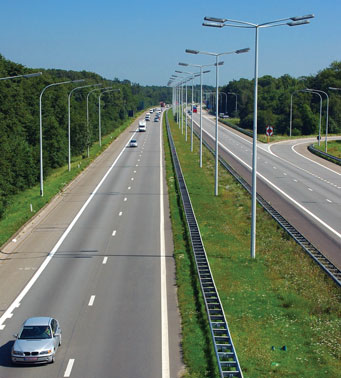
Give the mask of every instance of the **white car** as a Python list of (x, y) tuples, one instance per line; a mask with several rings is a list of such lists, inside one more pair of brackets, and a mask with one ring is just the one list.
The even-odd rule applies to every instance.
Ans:
[(132, 147), (137, 147), (138, 145), (137, 144), (137, 140), (135, 139), (131, 139), (130, 142), (129, 146)]
[(57, 350), (61, 344), (61, 329), (59, 323), (56, 319), (48, 317), (33, 317), (26, 320), (22, 326), (20, 332), (14, 337), (16, 338), (11, 351), (11, 359), (14, 364), (36, 364), (53, 363), (55, 360), (55, 355)]
[(139, 132), (145, 132), (146, 130), (146, 122), (145, 120), (141, 120), (140, 122), (139, 120)]

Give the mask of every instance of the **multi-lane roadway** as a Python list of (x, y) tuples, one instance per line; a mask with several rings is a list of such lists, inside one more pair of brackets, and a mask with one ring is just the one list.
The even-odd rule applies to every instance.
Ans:
[[(1, 255), (0, 272), (1, 277), (0, 312), (0, 378), (70, 377), (85, 378), (104, 377), (127, 378), (131, 377), (160, 378), (176, 377), (181, 366), (179, 343), (180, 329), (176, 303), (176, 297), (166, 190), (164, 185), (162, 136), (160, 122), (147, 122), (147, 132), (136, 132), (137, 121), (74, 183), (68, 188), (54, 206), (21, 239), (14, 241), (10, 253)], [(58, 350), (54, 364), (33, 367), (13, 366), (10, 360), (10, 351), (14, 339), (12, 335), (18, 332), (23, 321), (30, 316), (52, 316), (58, 319), (62, 328), (62, 347)], [(136, 148), (129, 147), (130, 138), (136, 139), (138, 144)]]
[[(296, 141), (268, 144), (258, 143), (257, 173), (258, 191), (266, 199), (290, 222), (331, 260), (340, 268), (341, 262), (341, 170), (338, 166), (310, 157), (301, 146), (313, 142), (313, 140)], [(250, 175), (252, 163), (252, 139), (232, 129), (220, 124), (219, 131), (220, 154), (250, 183)], [(203, 113), (203, 137), (212, 144), (215, 137), (215, 119)], [(193, 113), (194, 125), (197, 131), (200, 122), (199, 114)]]

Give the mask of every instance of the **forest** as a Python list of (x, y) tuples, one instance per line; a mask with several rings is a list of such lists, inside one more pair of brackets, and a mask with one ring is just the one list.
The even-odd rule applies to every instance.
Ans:
[(102, 85), (75, 90), (70, 97), (71, 150), (73, 156), (80, 155), (86, 156), (87, 147), (98, 140), (98, 98), (101, 90), (94, 91), (88, 96), (89, 110), (89, 128), (87, 128), (87, 118), (86, 99), (89, 92), (96, 88), (112, 88), (116, 91), (102, 93), (101, 98), (101, 122), (102, 136), (110, 133), (125, 120), (144, 108), (159, 104), (160, 101), (171, 102), (171, 91), (169, 87), (146, 86), (131, 83), (130, 81), (108, 80), (95, 73), (83, 71), (79, 72), (54, 69), (31, 69), (19, 64), (9, 61), (0, 55), (0, 78), (16, 76), (38, 72), (42, 72), (41, 76), (35, 77), (0, 80), (0, 149), (1, 153), (0, 166), (0, 218), (3, 213), (10, 196), (24, 189), (35, 185), (39, 180), (39, 128), (40, 124), (39, 111), (39, 100), (41, 92), (47, 85), (66, 81), (85, 80), (81, 82), (53, 86), (46, 89), (42, 97), (43, 162), (45, 177), (54, 168), (64, 166), (68, 159), (68, 95), (73, 88), (95, 84)]
[[(258, 87), (258, 133), (265, 133), (266, 125), (274, 126), (274, 132), (279, 135), (289, 135), (291, 94), (292, 96), (292, 135), (318, 135), (320, 111), (320, 96), (301, 90), (312, 89), (324, 91), (329, 97), (328, 133), (335, 134), (341, 133), (341, 90), (334, 90), (329, 87), (341, 89), (341, 62), (335, 61), (327, 68), (320, 71), (314, 76), (307, 76), (296, 78), (286, 75), (276, 78), (265, 76), (259, 78)], [(227, 112), (231, 118), (235, 116), (240, 118), (240, 127), (253, 130), (253, 101), (254, 81), (241, 78), (237, 81), (233, 80), (219, 90), (227, 94), (227, 99), (224, 95), (220, 95), (219, 112)], [(325, 132), (327, 101), (327, 96), (320, 92), (322, 99), (322, 136)], [(231, 93), (237, 94), (237, 115), (235, 110), (236, 96)]]

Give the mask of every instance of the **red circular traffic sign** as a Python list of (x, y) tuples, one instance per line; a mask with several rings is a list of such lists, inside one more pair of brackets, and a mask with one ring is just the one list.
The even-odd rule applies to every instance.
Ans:
[(273, 127), (271, 126), (267, 126), (266, 131), (266, 135), (268, 136), (272, 136), (273, 134)]

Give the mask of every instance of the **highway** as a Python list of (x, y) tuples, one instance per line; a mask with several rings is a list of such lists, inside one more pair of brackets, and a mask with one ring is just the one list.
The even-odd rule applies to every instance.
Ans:
[[(257, 170), (257, 191), (266, 199), (313, 244), (317, 247), (336, 265), (341, 269), (341, 168), (322, 161), (318, 162), (304, 155), (304, 151), (299, 152), (302, 143), (308, 143), (309, 140), (269, 144), (258, 143)], [(232, 129), (220, 124), (219, 129), (219, 153), (250, 183), (252, 160), (252, 139)], [(203, 137), (212, 144), (215, 137), (215, 118), (203, 114)], [(200, 120), (199, 114), (193, 114), (194, 124), (197, 131)]]
[[(163, 171), (162, 139), (160, 123), (147, 122), (147, 132), (135, 132), (137, 121), (103, 155), (69, 191), (44, 220), (45, 224), (37, 224), (29, 236), (12, 253), (13, 258), (1, 262), (0, 274), (6, 270), (9, 281), (3, 284), (0, 318), (0, 378), (74, 377), (81, 378), (107, 377), (124, 378), (142, 377), (149, 378), (167, 378), (176, 376), (181, 367), (179, 344), (180, 324), (177, 310), (173, 263), (167, 199)], [(10, 359), (10, 350), (14, 340), (12, 335), (18, 332), (21, 324), (28, 316), (52, 316), (58, 319), (62, 328), (62, 344), (57, 353), (55, 363), (44, 366), (12, 366)], [(11, 292), (10, 282), (18, 279), (30, 286), (23, 296), (18, 295), (19, 285), (12, 295), (5, 296), (6, 289)], [(44, 248), (44, 233), (54, 228), (59, 229), (50, 248)], [(126, 145), (133, 136), (138, 141), (138, 147), (132, 148)], [(31, 274), (26, 270), (22, 266), (31, 267)], [(75, 206), (72, 216), (67, 211)]]

